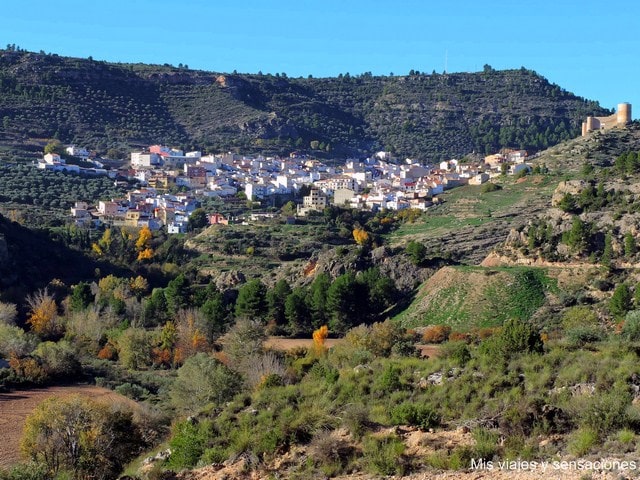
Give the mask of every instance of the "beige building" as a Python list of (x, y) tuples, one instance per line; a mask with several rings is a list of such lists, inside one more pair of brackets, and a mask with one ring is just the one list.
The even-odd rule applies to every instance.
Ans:
[(303, 204), (297, 206), (297, 216), (305, 216), (310, 211), (323, 211), (326, 207), (328, 203), (326, 195), (321, 191), (313, 188), (308, 196), (303, 197)]
[(582, 123), (582, 136), (586, 136), (590, 131), (605, 130), (616, 127), (623, 127), (632, 121), (631, 104), (627, 103), (620, 103), (618, 106), (618, 111), (612, 115), (607, 117), (587, 117), (586, 121)]

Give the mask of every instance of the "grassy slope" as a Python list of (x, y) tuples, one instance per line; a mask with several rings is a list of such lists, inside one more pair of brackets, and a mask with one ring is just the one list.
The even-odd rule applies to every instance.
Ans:
[[(443, 195), (444, 204), (429, 210), (418, 222), (404, 224), (387, 239), (393, 246), (402, 247), (411, 240), (425, 243), (431, 255), (444, 255), (466, 264), (478, 264), (492, 250), (503, 243), (511, 228), (519, 227), (550, 207), (552, 193), (560, 181), (576, 177), (588, 150), (595, 140), (578, 138), (543, 152), (534, 162), (551, 168), (549, 174), (516, 180), (512, 177), (501, 177), (492, 181), (502, 186), (502, 190), (481, 194), (479, 186), (466, 186), (454, 189)], [(499, 325), (513, 312), (514, 305), (522, 301), (517, 290), (508, 288), (523, 267), (482, 268), (483, 267), (456, 267), (446, 267), (429, 279), (418, 289), (415, 299), (406, 310), (394, 318), (409, 327), (446, 323), (459, 331)], [(542, 282), (552, 286), (551, 291), (556, 291), (557, 277), (566, 277), (565, 269), (559, 268), (551, 271), (538, 269), (547, 280)], [(614, 136), (625, 136), (624, 132), (613, 132)]]

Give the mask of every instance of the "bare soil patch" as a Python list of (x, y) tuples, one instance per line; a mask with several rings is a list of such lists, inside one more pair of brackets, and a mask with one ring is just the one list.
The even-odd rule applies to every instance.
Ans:
[(0, 441), (0, 468), (7, 467), (19, 463), (21, 459), (19, 445), (25, 423), (27, 417), (39, 403), (53, 396), (61, 397), (78, 394), (107, 403), (115, 403), (136, 404), (132, 401), (110, 390), (92, 385), (73, 385), (69, 386), (55, 386), (14, 391), (7, 393), (0, 393), (0, 432), (2, 432), (2, 441)]
[[(265, 348), (270, 348), (275, 350), (286, 351), (298, 348), (313, 348), (313, 339), (295, 339), (276, 337), (269, 337), (265, 343)], [(343, 339), (326, 339), (325, 344), (328, 349), (344, 341)]]

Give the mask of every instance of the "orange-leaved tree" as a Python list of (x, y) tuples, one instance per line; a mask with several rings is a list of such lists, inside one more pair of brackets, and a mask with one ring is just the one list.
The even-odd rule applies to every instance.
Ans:
[(326, 349), (325, 344), (329, 332), (327, 327), (328, 326), (324, 325), (319, 328), (313, 332), (313, 344), (315, 353), (320, 354), (324, 353)]

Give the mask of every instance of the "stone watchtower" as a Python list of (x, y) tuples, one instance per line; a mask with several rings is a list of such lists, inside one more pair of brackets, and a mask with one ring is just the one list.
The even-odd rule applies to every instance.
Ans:
[(586, 121), (582, 123), (582, 136), (586, 136), (588, 132), (598, 130), (604, 130), (616, 127), (623, 127), (632, 121), (632, 108), (630, 103), (620, 103), (618, 106), (617, 113), (607, 117), (587, 117)]

